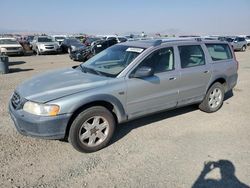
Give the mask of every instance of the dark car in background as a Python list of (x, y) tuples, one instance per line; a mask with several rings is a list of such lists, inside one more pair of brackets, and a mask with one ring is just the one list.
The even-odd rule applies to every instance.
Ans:
[(101, 38), (97, 37), (87, 37), (85, 41), (84, 40), (84, 44), (87, 46), (91, 46), (95, 41), (101, 40)]
[(35, 36), (31, 35), (30, 35), (26, 37), (26, 40), (29, 45), (33, 40)]
[(77, 39), (73, 38), (68, 38), (66, 39), (62, 42), (60, 47), (61, 47), (62, 52), (69, 53), (72, 51), (74, 51), (80, 49), (85, 48), (85, 46), (82, 42)]
[(118, 43), (116, 39), (117, 38), (113, 38), (109, 39), (100, 41), (96, 41), (94, 45), (92, 47), (92, 51), (93, 55), (97, 55), (96, 54), (111, 46)]
[(94, 56), (93, 55), (93, 54), (91, 50), (91, 46), (87, 46), (84, 48), (73, 51), (70, 52), (69, 56), (72, 60), (82, 62), (84, 62)]
[(70, 52), (70, 58), (75, 61), (78, 61), (83, 62), (87, 60), (93, 56), (104, 50), (109, 47), (115, 45), (113, 44), (117, 44), (117, 40), (115, 39), (109, 39), (107, 40), (99, 40), (92, 43), (93, 44), (92, 46), (88, 46), (85, 48), (80, 49), (76, 50)]

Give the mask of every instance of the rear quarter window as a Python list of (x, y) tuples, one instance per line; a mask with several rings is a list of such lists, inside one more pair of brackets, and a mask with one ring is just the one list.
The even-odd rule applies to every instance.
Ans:
[(218, 61), (231, 59), (233, 58), (232, 53), (229, 46), (226, 44), (206, 44), (206, 46), (213, 61)]

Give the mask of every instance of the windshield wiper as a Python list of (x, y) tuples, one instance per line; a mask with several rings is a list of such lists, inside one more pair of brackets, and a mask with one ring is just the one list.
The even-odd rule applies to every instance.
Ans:
[(93, 69), (95, 68), (91, 68), (80, 65), (81, 68), (84, 73), (88, 73), (87, 72), (96, 74), (102, 76), (104, 76), (104, 73), (103, 75), (100, 71)]

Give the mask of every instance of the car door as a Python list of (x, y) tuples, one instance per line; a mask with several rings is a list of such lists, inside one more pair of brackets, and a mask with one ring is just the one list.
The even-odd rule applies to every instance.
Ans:
[[(127, 87), (127, 114), (129, 119), (144, 115), (149, 113), (156, 112), (161, 110), (175, 107), (177, 105), (178, 93), (178, 85), (180, 78), (179, 71), (175, 70), (174, 55), (174, 48), (170, 47), (159, 49), (153, 52), (144, 59), (133, 71), (130, 76), (126, 81)], [(142, 67), (148, 67), (152, 68), (155, 72), (153, 76), (137, 78), (133, 77), (137, 70)]]
[(207, 86), (211, 77), (211, 71), (210, 64), (207, 63), (205, 55), (201, 45), (186, 45), (182, 46), (178, 46), (180, 62), (181, 67), (180, 68), (180, 80), (181, 78), (179, 96), (178, 102), (178, 106), (180, 106), (188, 104), (197, 102), (202, 100), (206, 92)]

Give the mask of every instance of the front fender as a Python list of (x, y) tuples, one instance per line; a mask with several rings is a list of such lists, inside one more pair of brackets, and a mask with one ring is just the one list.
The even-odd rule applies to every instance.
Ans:
[(114, 112), (116, 115), (119, 123), (123, 122), (127, 120), (127, 116), (124, 108), (122, 103), (117, 97), (107, 94), (102, 94), (92, 95), (84, 97), (80, 95), (75, 95), (77, 94), (69, 96), (53, 101), (52, 101), (49, 103), (57, 104), (61, 107), (60, 114), (66, 114), (70, 113), (72, 114), (80, 108), (91, 103), (98, 102), (107, 102), (113, 105), (114, 109)]

